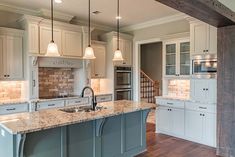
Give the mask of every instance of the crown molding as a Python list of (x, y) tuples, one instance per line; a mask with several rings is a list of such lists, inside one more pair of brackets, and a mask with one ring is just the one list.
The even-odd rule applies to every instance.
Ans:
[(186, 14), (182, 13), (178, 13), (178, 14), (173, 15), (161, 18), (160, 18), (153, 20), (137, 24), (128, 26), (126, 27), (121, 28), (121, 31), (125, 32), (137, 30), (150, 27), (159, 25), (172, 22), (181, 20), (185, 19), (186, 16), (187, 18)]
[[(21, 7), (0, 3), (0, 11), (4, 11), (9, 12), (26, 15), (28, 15), (40, 17), (44, 17), (46, 18), (50, 17), (49, 14), (49, 10), (45, 9), (36, 10), (28, 9)], [(56, 12), (54, 12), (55, 19), (66, 22), (70, 22), (70, 23), (78, 25), (85, 26), (87, 25), (87, 21), (85, 21), (74, 18), (75, 16), (72, 15), (59, 12), (54, 11)], [(91, 25), (97, 29), (105, 31), (112, 31), (116, 29), (113, 27), (106, 26), (102, 24), (92, 23)]]

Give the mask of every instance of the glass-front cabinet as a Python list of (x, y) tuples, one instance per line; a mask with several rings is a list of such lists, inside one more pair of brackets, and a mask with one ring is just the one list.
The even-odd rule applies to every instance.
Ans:
[(165, 41), (164, 44), (164, 67), (164, 73), (165, 77), (186, 77), (190, 75), (190, 44), (189, 39), (181, 39), (179, 40), (175, 40)]

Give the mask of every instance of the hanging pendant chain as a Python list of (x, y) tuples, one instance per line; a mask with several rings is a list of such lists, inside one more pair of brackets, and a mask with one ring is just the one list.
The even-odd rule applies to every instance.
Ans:
[(92, 46), (91, 45), (91, 42), (90, 37), (91, 39), (91, 34), (90, 30), (91, 24), (90, 20), (91, 18), (90, 13), (91, 7), (90, 0), (88, 2), (89, 9), (88, 10), (88, 28), (89, 26), (88, 31), (88, 47)]
[(54, 19), (53, 10), (54, 12), (53, 7), (53, 0), (51, 0), (51, 32), (52, 38), (51, 42), (55, 43), (54, 42), (54, 37), (53, 30), (54, 22), (53, 24)]
[(120, 7), (120, 5), (119, 7), (120, 3), (119, 0), (117, 0), (118, 4), (117, 2), (117, 50), (119, 50), (119, 42), (120, 34), (119, 36), (120, 31), (120, 27), (119, 29), (120, 25), (119, 27), (120, 23), (120, 9), (119, 11)]

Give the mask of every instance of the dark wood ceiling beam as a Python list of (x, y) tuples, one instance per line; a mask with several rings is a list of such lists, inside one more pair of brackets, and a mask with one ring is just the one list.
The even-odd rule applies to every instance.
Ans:
[(156, 1), (166, 5), (184, 13), (185, 13), (202, 21), (210, 24), (216, 27), (221, 27), (225, 26), (234, 25), (235, 23), (235, 13), (217, 0), (154, 0)]

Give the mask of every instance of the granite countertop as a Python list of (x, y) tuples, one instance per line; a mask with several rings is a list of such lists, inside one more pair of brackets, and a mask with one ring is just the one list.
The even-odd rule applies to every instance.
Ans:
[(93, 120), (122, 114), (129, 113), (137, 111), (149, 109), (156, 108), (156, 105), (142, 102), (136, 102), (124, 100), (120, 101), (119, 101), (100, 103), (99, 106), (107, 107), (106, 108), (99, 111), (91, 112), (86, 112), (68, 113), (61, 111), (57, 108), (58, 109), (52, 109), (44, 110), (36, 112), (28, 113), (23, 113), (10, 115), (0, 116), (0, 125), (12, 134), (21, 134), (39, 131), (42, 130), (54, 128), (73, 124), (80, 123)]
[(3, 105), (13, 105), (18, 104), (27, 103), (30, 101), (23, 99), (14, 99), (12, 100), (0, 100), (0, 106)]
[(190, 98), (183, 97), (179, 97), (167, 96), (157, 96), (154, 98), (164, 99), (175, 100), (186, 101), (190, 101)]

